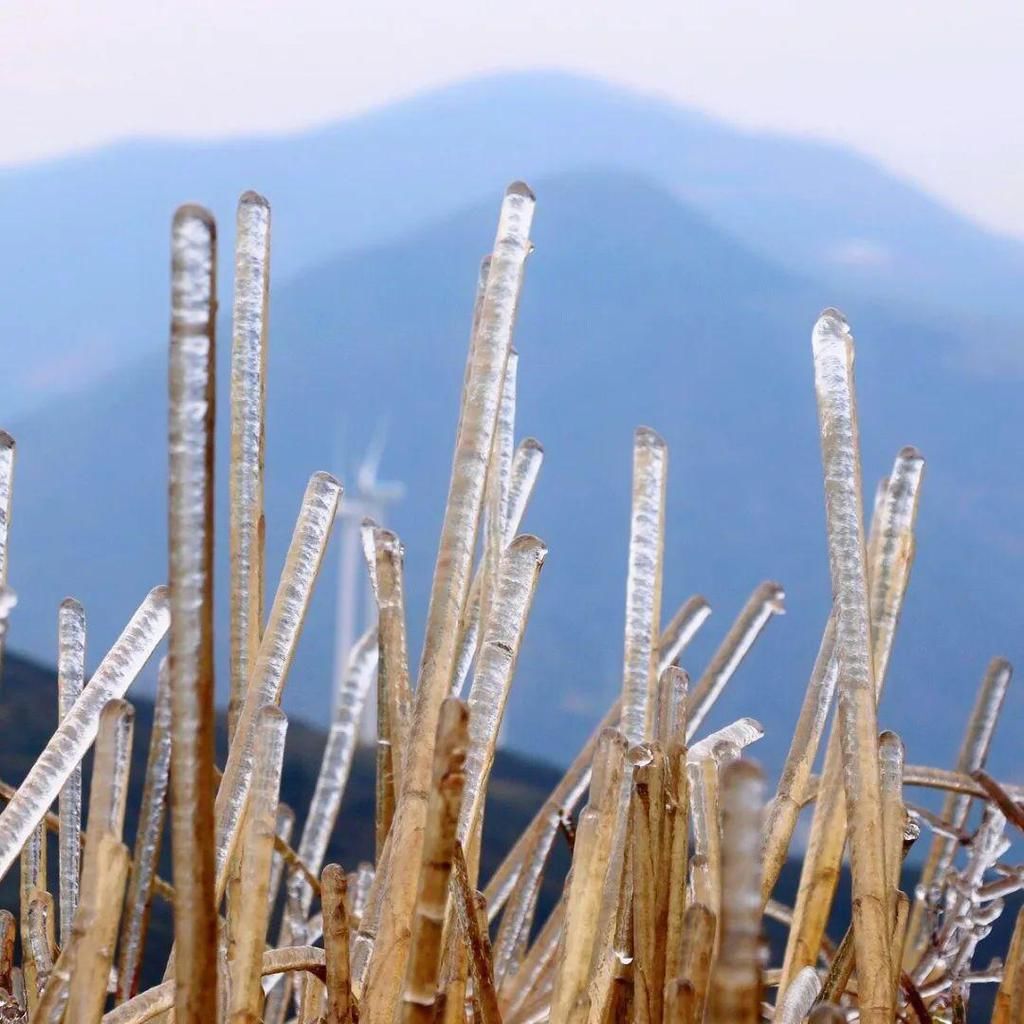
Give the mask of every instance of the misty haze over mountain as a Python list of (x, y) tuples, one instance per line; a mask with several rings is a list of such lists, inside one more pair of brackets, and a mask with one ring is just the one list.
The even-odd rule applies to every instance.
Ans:
[[(773, 621), (717, 708), (709, 727), (752, 713), (769, 731), (757, 754), (773, 766), (784, 751), (828, 611), (829, 588), (809, 331), (821, 306), (841, 305), (855, 331), (866, 494), (904, 443), (918, 444), (927, 458), (917, 559), (888, 682), (882, 722), (905, 735), (909, 761), (949, 761), (987, 659), (997, 653), (1018, 661), (1024, 489), (1012, 466), (1024, 424), (1018, 403), (1024, 245), (981, 230), (851, 153), (810, 142), (744, 134), (692, 113), (584, 80), (528, 74), (465, 84), (296, 138), (198, 145), (134, 142), (33, 168), (0, 172), (0, 219), (9, 242), (0, 252), (0, 330), (9, 341), (0, 408), (19, 445), (9, 580), (19, 596), (8, 643), (52, 662), (58, 600), (71, 592), (87, 606), (94, 664), (148, 588), (165, 577), (167, 242), (172, 209), (187, 198), (207, 203), (219, 218), (222, 252), (221, 305), (229, 314), (234, 202), (245, 187), (264, 191), (274, 207), (267, 474), (268, 573), (273, 586), (308, 474), (323, 467), (348, 478), (380, 423), (389, 429), (382, 474), (407, 486), (391, 523), (407, 544), (412, 652), (417, 653), (448, 478), (478, 258), (490, 247), (502, 188), (513, 177), (527, 178), (538, 194), (534, 241), (516, 338), (521, 357), (518, 431), (545, 443), (546, 463), (525, 525), (550, 545), (509, 708), (506, 740), (527, 753), (567, 760), (613, 698), (620, 681), (632, 428), (646, 422), (671, 445), (664, 617), (692, 592), (705, 593), (715, 612), (684, 661), (696, 675), (756, 583), (772, 577), (786, 585), (788, 615)], [(332, 546), (287, 691), (286, 709), (322, 724), (329, 711), (336, 550)], [(226, 527), (227, 379), (230, 322), (220, 318), (219, 516)], [(219, 611), (226, 612), (226, 528), (219, 538)], [(220, 665), (226, 665), (226, 614), (218, 619)], [(1020, 721), (1021, 699), (1011, 694), (1006, 719)]]

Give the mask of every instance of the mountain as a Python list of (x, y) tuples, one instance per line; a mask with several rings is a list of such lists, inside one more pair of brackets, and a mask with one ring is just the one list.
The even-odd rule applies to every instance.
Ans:
[[(786, 586), (788, 615), (772, 623), (718, 706), (708, 728), (751, 713), (769, 729), (756, 754), (775, 768), (785, 750), (830, 602), (809, 330), (820, 308), (835, 300), (834, 288), (775, 267), (648, 180), (617, 174), (590, 174), (536, 181), (538, 209), (516, 343), (521, 354), (518, 430), (544, 441), (547, 460), (525, 525), (550, 545), (509, 708), (507, 740), (528, 754), (568, 761), (620, 686), (632, 429), (644, 422), (664, 433), (670, 448), (664, 615), (692, 592), (706, 593), (716, 613), (686, 657), (687, 668), (697, 674), (755, 584), (772, 577)], [(358, 451), (382, 420), (391, 424), (383, 474), (408, 486), (392, 520), (407, 546), (411, 650), (416, 657), (448, 480), (477, 263), (492, 242), (499, 195), (397, 242), (329, 260), (275, 289), (271, 304), (267, 481), (268, 574), (273, 587), (306, 479), (316, 468), (343, 470), (335, 458), (340, 431)], [(996, 653), (1021, 663), (1018, 612), (1024, 553), (1018, 537), (1024, 494), (1012, 458), (1024, 425), (1015, 383), (961, 373), (962, 337), (894, 306), (861, 298), (846, 308), (858, 340), (858, 383), (867, 494), (903, 444), (916, 443), (928, 458), (915, 569), (890, 671), (882, 722), (904, 734), (910, 762), (951, 763), (984, 664)], [(51, 659), (58, 601), (70, 592), (86, 604), (93, 659), (104, 651), (143, 594), (166, 574), (166, 367), (162, 348), (102, 381), (11, 426), (19, 442), (9, 579), (19, 596), (8, 645)], [(321, 723), (328, 712), (336, 552), (331, 549), (284, 699), (288, 713)], [(219, 458), (219, 665), (225, 666), (227, 323), (222, 321)], [(994, 770), (1017, 772), (1004, 734)], [(1020, 722), (1021, 698), (1013, 692), (1005, 716)]]
[(532, 181), (580, 171), (614, 171), (643, 176), (770, 261), (797, 273), (810, 272), (844, 302), (859, 294), (911, 301), (938, 320), (952, 313), (968, 321), (973, 335), (986, 341), (978, 363), (1020, 371), (1020, 332), (1011, 319), (1024, 311), (1020, 281), (1024, 266), (1024, 244), (978, 228), (878, 166), (837, 146), (737, 129), (665, 102), (593, 81), (552, 73), (528, 73), (464, 82), (346, 121), (293, 136), (209, 142), (130, 141), (44, 164), (0, 169), (0, 218), (6, 243), (0, 250), (0, 334), (7, 342), (0, 402), (6, 420), (59, 391), (67, 392), (139, 354), (161, 349), (166, 331), (167, 241), (171, 211), (182, 200), (197, 199), (212, 207), (226, 230), (239, 192), (250, 186), (273, 198), (275, 211), (275, 270), (278, 280), (320, 266), (326, 259), (402, 238), (487, 197), (512, 176)]

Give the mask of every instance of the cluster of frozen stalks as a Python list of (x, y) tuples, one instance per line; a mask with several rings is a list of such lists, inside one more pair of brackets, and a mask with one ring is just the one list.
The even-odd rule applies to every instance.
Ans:
[[(183, 206), (173, 219), (169, 403), (169, 583), (150, 592), (87, 682), (85, 612), (70, 598), (59, 608), (59, 726), (18, 788), (4, 785), (0, 829), (0, 875), (20, 869), (20, 909), (0, 912), (0, 1020), (49, 1024), (218, 1024), (392, 1024), (396, 1022), (720, 1024), (966, 1020), (971, 992), (996, 989), (994, 1022), (1024, 1021), (1024, 915), (1002, 957), (980, 965), (974, 951), (1024, 880), (1024, 868), (1004, 859), (1024, 821), (1020, 792), (983, 771), (1012, 668), (996, 659), (983, 680), (954, 770), (907, 765), (899, 736), (879, 731), (876, 710), (911, 569), (923, 457), (912, 448), (900, 451), (864, 529), (851, 334), (840, 313), (825, 311), (812, 334), (834, 602), (774, 796), (744, 750), (763, 733), (754, 718), (702, 733), (709, 710), (785, 597), (778, 584), (760, 584), (693, 685), (677, 662), (710, 611), (702, 597), (690, 598), (665, 625), (661, 604), (667, 446), (650, 428), (635, 432), (622, 694), (492, 877), (479, 879), (484, 800), (507, 699), (546, 547), (518, 530), (544, 455), (537, 441), (514, 442), (517, 356), (511, 342), (536, 200), (517, 182), (505, 192), (493, 251), (482, 264), (447, 503), (417, 675), (407, 660), (402, 543), (394, 533), (367, 521), (361, 533), (378, 621), (353, 647), (299, 842), (291, 844), (295, 813), (278, 798), (287, 723), (279, 701), (342, 494), (338, 481), (320, 472), (309, 481), (274, 598), (264, 610), (263, 477), (270, 208), (258, 194), (243, 194), (237, 216), (230, 386), (230, 749), (223, 767), (215, 763), (212, 629), (214, 380), (216, 231), (204, 209)], [(349, 774), (361, 711), (372, 686), (377, 700), (376, 866), (323, 864)], [(124, 695), (166, 635), (137, 833), (131, 845), (123, 833), (134, 714)], [(175, 945), (160, 985), (138, 991), (153, 900), (173, 903)], [(5, 625), (15, 600), (6, 580), (15, 444), (6, 434), (0, 445), (0, 608)], [(795, 907), (772, 898), (802, 808), (813, 812)], [(551, 849), (563, 831), (572, 837), (572, 866), (553, 908), (542, 917), (538, 899)], [(852, 925), (838, 943), (826, 935), (844, 855), (852, 870)], [(901, 891), (902, 862), (915, 842), (928, 848), (915, 893)], [(781, 962), (771, 962), (763, 934), (769, 917), (789, 929)], [(88, 820), (82, 829), (82, 757), (94, 748)], [(938, 814), (910, 801), (915, 786), (946, 791)], [(156, 872), (169, 807), (173, 880)], [(57, 832), (58, 891), (48, 889), (47, 831)]]

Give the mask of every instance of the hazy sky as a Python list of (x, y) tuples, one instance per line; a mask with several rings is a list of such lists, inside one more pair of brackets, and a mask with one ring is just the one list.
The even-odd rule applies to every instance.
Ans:
[(24, 162), (131, 135), (214, 135), (289, 130), (357, 112), (447, 81), (495, 70), (543, 67), (580, 71), (650, 91), (750, 127), (818, 135), (853, 145), (981, 221), (1024, 237), (1024, 72), (1024, 4), (1019, 0), (655, 0), (520, 0), (499, 4), (485, 0), (282, 0), (273, 4), (236, 0), (58, 0), (1, 0), (0, 16), (0, 164)]

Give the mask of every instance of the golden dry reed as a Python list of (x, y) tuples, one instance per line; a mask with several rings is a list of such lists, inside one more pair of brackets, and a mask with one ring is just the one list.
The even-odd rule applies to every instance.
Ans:
[[(864, 525), (852, 330), (839, 312), (826, 309), (811, 333), (824, 477), (823, 532), (829, 548), (834, 598), (776, 790), (766, 798), (764, 774), (744, 750), (764, 734), (753, 717), (707, 732), (705, 717), (785, 598), (779, 583), (760, 583), (693, 684), (678, 662), (711, 610), (699, 594), (667, 616), (661, 607), (669, 447), (649, 426), (635, 431), (624, 621), (621, 695), (492, 876), (479, 879), (486, 790), (547, 546), (519, 530), (545, 454), (539, 441), (514, 439), (519, 354), (512, 345), (536, 198), (518, 181), (505, 192), (493, 248), (481, 264), (451, 477), (418, 672), (409, 667), (402, 541), (394, 532), (368, 520), (361, 533), (378, 622), (356, 641), (332, 702), (337, 707), (300, 843), (289, 844), (297, 811), (279, 800), (287, 724), (279, 704), (341, 498), (341, 485), (324, 472), (309, 480), (274, 599), (265, 611), (263, 499), (271, 215), (266, 199), (248, 191), (238, 203), (229, 395), (230, 572), (226, 587), (214, 588), (216, 225), (204, 209), (185, 205), (173, 218), (168, 447), (169, 586), (153, 589), (90, 680), (85, 680), (86, 611), (70, 597), (58, 610), (59, 727), (18, 788), (0, 783), (0, 876), (20, 865), (19, 909), (0, 912), (0, 1021), (22, 1024), (414, 1024), (737, 1024), (863, 1021), (870, 1024), (967, 1020), (972, 994), (988, 985), (996, 1024), (1024, 1021), (1024, 910), (1001, 957), (980, 963), (975, 949), (1024, 882), (1024, 870), (1004, 858), (1024, 819), (1023, 793), (984, 770), (1013, 668), (1003, 659), (992, 660), (966, 725), (963, 747), (953, 770), (908, 763), (900, 736), (880, 729), (878, 705), (910, 576), (924, 459), (914, 448), (901, 449)], [(322, 864), (340, 813), (364, 702), (372, 687), (377, 692), (375, 865)], [(124, 694), (167, 634), (133, 851), (124, 835), (134, 713)], [(218, 766), (213, 748), (213, 597), (224, 589), (229, 609), (229, 756)], [(15, 598), (8, 584), (15, 441), (0, 431), (0, 656)], [(175, 947), (162, 984), (138, 991), (154, 899), (173, 904)], [(814, 808), (795, 906), (784, 906), (774, 892), (784, 863), (802, 856), (792, 842), (801, 810)], [(540, 898), (552, 849), (563, 830), (571, 839), (571, 868), (552, 907)], [(845, 850), (852, 866), (852, 923), (836, 943), (828, 935)], [(924, 873), (915, 893), (904, 892), (903, 858), (926, 831)], [(166, 818), (170, 818), (174, 884), (156, 875)], [(59, 832), (58, 891), (49, 891), (46, 830)], [(786, 928), (785, 950), (774, 964), (764, 937), (767, 918)], [(82, 830), (81, 762), (94, 749), (88, 821)], [(913, 787), (944, 790), (941, 812), (919, 805)], [(276, 908), (284, 913), (276, 941), (269, 932)]]

